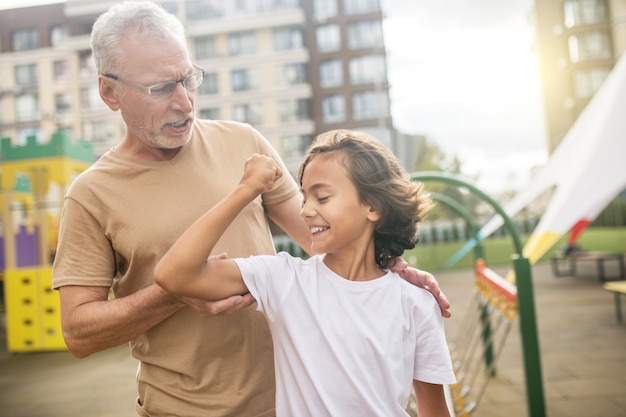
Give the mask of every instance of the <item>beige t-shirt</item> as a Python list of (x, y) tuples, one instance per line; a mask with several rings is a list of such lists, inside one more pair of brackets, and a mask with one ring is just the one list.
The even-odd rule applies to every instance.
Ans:
[[(262, 136), (248, 125), (232, 122), (196, 120), (191, 141), (170, 161), (162, 162), (136, 160), (108, 152), (73, 182), (67, 193), (61, 221), (58, 248), (53, 271), (53, 288), (68, 285), (111, 286), (116, 297), (124, 297), (152, 283), (154, 265), (186, 228), (237, 185), (243, 172), (244, 162), (252, 153), (264, 153), (280, 161), (276, 152)], [(237, 314), (205, 318), (186, 307), (130, 342), (132, 354), (141, 362), (138, 377), (139, 401), (150, 416), (236, 416), (257, 417), (273, 415), (275, 386), (271, 337), (264, 317), (252, 306)], [(214, 253), (226, 252), (230, 257), (246, 257), (253, 254), (274, 254), (274, 248), (262, 204), (270, 205), (284, 201), (299, 191), (291, 175), (284, 175), (274, 188), (248, 205), (229, 227), (215, 247)]]

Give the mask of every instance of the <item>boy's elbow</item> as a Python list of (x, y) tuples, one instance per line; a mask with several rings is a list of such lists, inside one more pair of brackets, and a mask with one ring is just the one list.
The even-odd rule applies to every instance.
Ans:
[(170, 273), (168, 272), (167, 268), (160, 263), (158, 263), (155, 268), (153, 274), (153, 278), (155, 283), (165, 290), (169, 292), (175, 291), (175, 280), (167, 279)]

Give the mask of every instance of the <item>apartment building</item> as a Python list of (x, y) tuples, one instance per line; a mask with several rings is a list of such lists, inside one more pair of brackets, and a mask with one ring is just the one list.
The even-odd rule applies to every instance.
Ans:
[[(391, 148), (392, 132), (380, 0), (170, 0), (158, 2), (182, 21), (186, 28), (190, 53), (195, 63), (206, 69), (206, 77), (196, 94), (197, 117), (235, 120), (250, 123), (262, 132), (279, 151), (292, 171), (296, 170), (304, 152), (316, 134), (335, 128), (352, 128), (370, 132)], [(125, 134), (120, 115), (111, 111), (100, 100), (97, 89), (97, 75), (91, 55), (89, 40), (91, 27), (98, 16), (117, 1), (107, 0), (68, 0), (64, 3), (0, 11), (0, 136), (9, 136), (17, 143), (24, 143), (26, 136), (35, 134), (40, 141), (47, 141), (53, 131), (63, 129), (78, 137), (93, 142), (97, 154), (103, 154)]]
[(68, 35), (67, 27), (62, 5), (55, 4), (46, 6), (0, 11), (0, 137), (10, 137), (18, 144), (25, 144), (27, 135), (35, 135), (40, 140), (47, 140), (56, 129), (66, 129), (78, 132), (79, 123), (78, 104), (73, 102), (73, 97), (79, 97), (72, 68), (74, 64), (72, 55), (65, 46)]
[(550, 153), (554, 150), (602, 84), (616, 62), (626, 49), (626, 0), (535, 0), (535, 21), (541, 74), (545, 121), (548, 141), (548, 149)]

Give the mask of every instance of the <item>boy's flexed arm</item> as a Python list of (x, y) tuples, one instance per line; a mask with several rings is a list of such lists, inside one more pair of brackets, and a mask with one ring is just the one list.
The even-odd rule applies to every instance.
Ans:
[(169, 292), (180, 295), (211, 300), (219, 300), (235, 294), (242, 294), (247, 292), (239, 270), (234, 261), (209, 256), (215, 245), (230, 224), (244, 207), (273, 185), (276, 180), (282, 176), (282, 172), (278, 166), (271, 158), (256, 154), (246, 160), (244, 173), (237, 187), (222, 200), (202, 216), (185, 231), (157, 264), (154, 273), (155, 282)]

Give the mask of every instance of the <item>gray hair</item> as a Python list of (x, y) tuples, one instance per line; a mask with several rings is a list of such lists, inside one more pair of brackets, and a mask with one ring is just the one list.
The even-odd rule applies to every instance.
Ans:
[(91, 36), (91, 46), (96, 67), (99, 75), (119, 69), (119, 58), (120, 42), (130, 29), (135, 29), (137, 33), (148, 38), (163, 39), (170, 36), (177, 38), (186, 46), (186, 42), (183, 24), (177, 18), (162, 7), (150, 1), (126, 1), (112, 7), (106, 12), (99, 16), (93, 26)]

